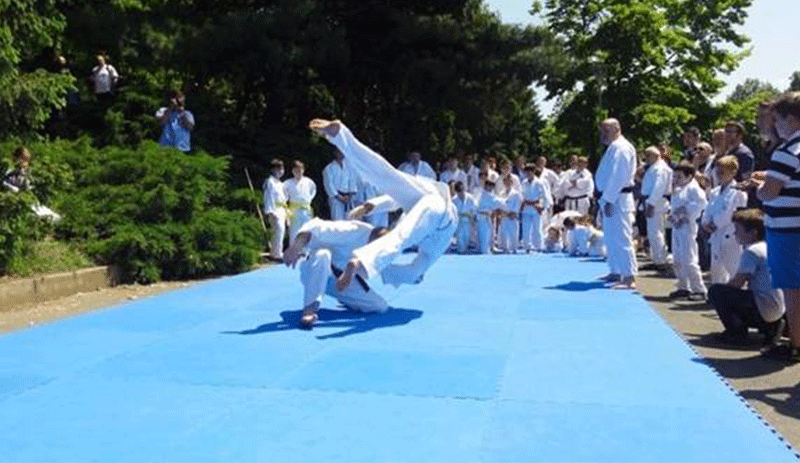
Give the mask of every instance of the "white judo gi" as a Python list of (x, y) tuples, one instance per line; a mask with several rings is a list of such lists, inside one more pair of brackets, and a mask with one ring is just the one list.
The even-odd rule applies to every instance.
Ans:
[(594, 182), (591, 174), (586, 168), (579, 171), (570, 169), (564, 176), (561, 183), (560, 191), (564, 198), (564, 209), (578, 211), (583, 215), (588, 215), (591, 203), (591, 197), (594, 192)]
[(364, 280), (356, 280), (342, 292), (338, 290), (335, 283), (338, 273), (344, 269), (354, 249), (367, 243), (373, 226), (359, 221), (349, 220), (329, 221), (318, 219), (312, 219), (301, 227), (300, 232), (308, 232), (311, 238), (305, 248), (306, 256), (300, 263), (300, 276), (304, 289), (303, 307), (307, 307), (315, 302), (321, 303), (324, 293), (332, 297), (348, 308), (364, 312), (384, 312), (389, 309), (387, 302)]
[(510, 253), (516, 252), (519, 244), (520, 225), (519, 214), (522, 202), (522, 196), (518, 189), (512, 187), (502, 200), (503, 205), (501, 209), (503, 214), (499, 222), (499, 247), (503, 252)]
[[(327, 139), (344, 154), (347, 164), (358, 178), (375, 186), (377, 190), (392, 198), (405, 212), (390, 233), (353, 251), (353, 256), (360, 261), (368, 279), (380, 274), (386, 284), (415, 284), (421, 282), (425, 272), (448, 249), (458, 224), (458, 213), (451, 199), (448, 186), (427, 178), (407, 174), (396, 169), (382, 157), (358, 141), (346, 126), (340, 122), (340, 129), (336, 135)], [(418, 249), (416, 257), (410, 264), (393, 264), (394, 260), (405, 250), (416, 245)]]
[(282, 259), (283, 255), (283, 243), (286, 229), (287, 211), (287, 199), (283, 183), (271, 174), (265, 181), (263, 186), (264, 194), (264, 211), (270, 223), (272, 231), (270, 242), (271, 257), (275, 259)]
[(706, 287), (702, 279), (701, 269), (699, 263), (697, 238), (698, 228), (698, 221), (707, 205), (706, 194), (693, 178), (689, 183), (676, 189), (671, 198), (671, 206), (673, 217), (681, 215), (678, 211), (685, 211), (686, 223), (679, 226), (672, 225), (672, 241), (673, 263), (678, 289), (687, 290), (693, 293), (706, 293)]
[(739, 208), (747, 207), (747, 196), (745, 192), (735, 188), (736, 184), (735, 180), (728, 184), (715, 187), (712, 191), (705, 211), (702, 217), (703, 226), (713, 223), (716, 229), (711, 235), (709, 239), (711, 250), (711, 281), (715, 284), (723, 284), (728, 282), (736, 273), (743, 248), (738, 243), (734, 235), (735, 228), (732, 222), (733, 213)]
[(502, 208), (503, 202), (490, 191), (484, 189), (478, 198), (476, 228), (477, 228), (479, 251), (482, 254), (487, 254), (491, 252), (491, 247), (494, 237), (493, 233), (494, 231), (492, 221), (492, 212)]
[(453, 199), (453, 202), (457, 208), (459, 217), (458, 226), (456, 233), (456, 241), (457, 251), (460, 255), (466, 253), (473, 233), (477, 211), (477, 203), (475, 198), (468, 193), (464, 193), (463, 198), (457, 194)]
[(535, 250), (538, 251), (542, 250), (544, 246), (544, 225), (543, 215), (548, 206), (547, 191), (545, 180), (535, 177), (531, 180), (525, 179), (522, 183), (522, 192), (523, 200), (528, 201), (540, 201), (540, 205), (544, 208), (542, 215), (533, 205), (526, 205), (522, 207), (521, 217), (522, 239), (523, 245), (527, 251)]
[[(393, 211), (382, 208), (381, 209), (372, 211), (364, 216), (362, 220), (375, 226), (385, 227), (389, 227), (389, 213)], [(382, 195), (375, 187), (368, 183), (364, 182), (359, 182), (359, 187), (358, 202), (361, 204), (368, 202)]]
[(641, 195), (647, 198), (645, 203), (653, 208), (653, 217), (647, 217), (647, 235), (650, 247), (650, 256), (655, 264), (662, 265), (667, 263), (668, 255), (667, 247), (665, 238), (666, 216), (669, 206), (669, 201), (666, 196), (671, 193), (672, 177), (672, 170), (663, 159), (659, 159), (649, 167), (642, 180)]
[(304, 176), (299, 181), (293, 177), (286, 180), (283, 183), (288, 203), (287, 212), (289, 220), (289, 233), (290, 241), (293, 241), (303, 224), (304, 224), (314, 216), (311, 204), (317, 192), (316, 185), (313, 180)]
[(332, 220), (344, 220), (348, 211), (353, 207), (353, 203), (352, 199), (346, 202), (341, 201), (337, 196), (343, 194), (349, 194), (356, 195), (358, 186), (357, 179), (347, 167), (345, 163), (334, 160), (324, 168), (322, 173), (323, 179), (323, 186), (328, 198), (329, 207)]
[(451, 181), (454, 183), (461, 182), (464, 186), (466, 190), (468, 186), (467, 183), (467, 175), (461, 169), (456, 169), (455, 171), (445, 170), (440, 173), (439, 177), (439, 181), (449, 185)]
[(632, 190), (636, 168), (636, 151), (632, 144), (620, 134), (608, 147), (601, 160), (595, 176), (595, 184), (602, 193), (599, 203), (601, 214), (607, 203), (613, 204), (613, 214), (609, 217), (603, 216), (603, 226), (607, 251), (607, 260), (611, 273), (625, 277), (635, 276), (637, 271), (636, 257), (633, 245), (633, 224), (635, 212), (635, 206)]

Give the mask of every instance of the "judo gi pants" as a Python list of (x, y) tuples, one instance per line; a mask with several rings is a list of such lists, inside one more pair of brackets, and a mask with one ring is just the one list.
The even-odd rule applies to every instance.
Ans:
[(634, 247), (633, 246), (633, 226), (635, 211), (622, 209), (615, 203), (613, 213), (610, 217), (604, 216), (603, 220), (605, 243), (607, 249), (608, 259), (608, 263), (611, 273), (626, 277), (635, 276), (637, 271), (637, 265)]
[(544, 235), (542, 217), (537, 213), (531, 214), (523, 214), (521, 223), (522, 233), (522, 239), (523, 245), (527, 251), (533, 250), (539, 251), (544, 248)]
[(677, 288), (680, 290), (687, 290), (693, 293), (701, 293), (705, 294), (707, 290), (703, 281), (698, 256), (698, 247), (696, 239), (698, 227), (696, 222), (690, 222), (677, 228), (673, 227), (672, 234), (673, 263), (675, 275), (677, 280)]
[(482, 254), (489, 254), (491, 251), (491, 247), (493, 236), (492, 222), (489, 216), (479, 214), (477, 222), (477, 229), (479, 248), (479, 252)]
[(270, 242), (270, 254), (273, 259), (277, 259), (279, 260), (283, 258), (283, 245), (286, 229), (286, 222), (285, 211), (281, 209), (267, 215), (272, 232)]
[(472, 231), (472, 222), (471, 218), (467, 217), (460, 217), (458, 228), (456, 232), (456, 249), (459, 254), (465, 254), (468, 248)]
[(667, 247), (665, 238), (666, 214), (666, 199), (661, 199), (654, 207), (654, 211), (653, 216), (646, 219), (647, 223), (647, 235), (650, 247), (650, 256), (654, 263), (660, 265), (667, 263)]
[(328, 202), (331, 216), (331, 220), (345, 220), (348, 209), (347, 205), (334, 197), (329, 197)]
[(500, 233), (500, 248), (505, 252), (516, 252), (519, 241), (519, 220), (513, 218), (503, 217), (500, 221), (499, 229)]
[(324, 293), (332, 297), (349, 309), (365, 312), (384, 312), (389, 309), (386, 301), (371, 288), (365, 289), (362, 285), (355, 282), (343, 291), (339, 291), (336, 287), (336, 280), (331, 267), (331, 253), (326, 249), (320, 249), (313, 253), (300, 263), (300, 275), (304, 290), (303, 308), (315, 302), (321, 303)]
[(289, 229), (290, 245), (294, 240), (299, 232), (300, 228), (314, 216), (311, 211), (307, 209), (296, 209), (291, 211), (289, 223)]

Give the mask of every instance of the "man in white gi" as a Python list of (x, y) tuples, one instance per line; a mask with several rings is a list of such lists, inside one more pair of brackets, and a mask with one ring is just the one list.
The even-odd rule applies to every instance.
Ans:
[(493, 219), (496, 212), (502, 208), (503, 202), (494, 194), (495, 184), (491, 181), (487, 179), (488, 174), (481, 171), (480, 175), (485, 187), (478, 197), (477, 217), (476, 224), (479, 253), (484, 254), (490, 253), (494, 237), (494, 232)]
[(336, 280), (349, 260), (353, 250), (385, 234), (388, 230), (370, 225), (360, 221), (350, 220), (330, 221), (318, 219), (312, 219), (302, 226), (293, 244), (285, 251), (284, 263), (291, 268), (300, 263), (300, 277), (304, 287), (303, 314), (300, 322), (304, 328), (310, 328), (318, 318), (317, 313), (324, 294), (333, 297), (348, 309), (364, 312), (384, 313), (389, 309), (386, 301), (369, 286), (365, 280), (358, 278), (356, 283), (340, 291), (336, 286)]
[(425, 161), (421, 160), (421, 155), (419, 151), (413, 150), (408, 153), (407, 157), (407, 161), (403, 163), (399, 166), (399, 170), (408, 174), (428, 178), (434, 180), (436, 179), (436, 174), (432, 167)]
[(647, 225), (647, 233), (650, 249), (650, 256), (657, 268), (662, 271), (668, 264), (668, 253), (665, 238), (666, 216), (669, 205), (667, 196), (671, 194), (672, 176), (672, 170), (662, 157), (661, 151), (656, 146), (650, 146), (645, 151), (649, 166), (642, 180), (641, 193), (645, 199), (645, 213)]
[[(405, 284), (416, 284), (422, 281), (425, 271), (448, 249), (458, 224), (458, 214), (446, 185), (426, 178), (410, 175), (397, 170), (383, 158), (357, 140), (346, 126), (339, 121), (330, 121), (315, 119), (309, 125), (311, 129), (324, 136), (344, 154), (347, 164), (359, 178), (373, 185), (401, 207), (405, 213), (399, 220), (392, 231), (380, 238), (353, 251), (351, 258), (336, 284), (340, 291), (346, 289), (357, 274), (368, 279), (380, 274), (385, 283), (394, 285)], [(416, 257), (410, 264), (393, 264), (394, 260), (405, 250), (416, 245), (418, 249)]]
[(522, 196), (520, 191), (515, 185), (514, 180), (515, 174), (511, 173), (509, 168), (508, 174), (502, 177), (503, 181), (503, 189), (500, 196), (503, 202), (498, 230), (499, 234), (499, 249), (505, 253), (516, 253), (519, 244), (520, 228), (519, 214), (522, 204)]
[(603, 121), (600, 125), (600, 142), (608, 146), (596, 171), (595, 182), (597, 188), (602, 194), (599, 201), (599, 207), (603, 214), (603, 225), (608, 256), (607, 260), (611, 272), (605, 279), (611, 282), (619, 282), (612, 286), (616, 289), (636, 289), (635, 278), (637, 267), (635, 252), (633, 244), (633, 223), (635, 212), (634, 198), (632, 194), (636, 169), (636, 151), (632, 144), (622, 135), (619, 121), (613, 118)]
[(584, 215), (588, 215), (591, 204), (591, 197), (594, 192), (594, 182), (591, 174), (587, 168), (589, 160), (585, 157), (576, 157), (575, 168), (568, 170), (563, 179), (561, 189), (564, 196), (564, 209), (577, 211)]
[(480, 177), (479, 179), (480, 169), (475, 164), (475, 154), (466, 154), (463, 160), (462, 169), (465, 173), (467, 177), (467, 181), (465, 184), (466, 192), (471, 193), (476, 191), (480, 192), (482, 185), (480, 185)]
[(287, 200), (283, 184), (280, 179), (284, 173), (283, 161), (274, 158), (271, 162), (271, 174), (265, 181), (263, 186), (264, 198), (264, 211), (269, 221), (272, 231), (270, 243), (271, 257), (274, 260), (281, 260), (283, 256), (283, 244), (285, 232), (287, 215)]
[(345, 165), (343, 155), (338, 150), (334, 152), (335, 159), (323, 169), (323, 185), (328, 198), (331, 220), (344, 220), (347, 212), (352, 208), (354, 197), (357, 191), (357, 180)]
[(293, 176), (283, 182), (288, 203), (289, 231), (290, 244), (294, 240), (301, 227), (314, 216), (311, 204), (316, 194), (316, 185), (313, 180), (304, 176), (304, 165), (301, 161), (295, 160), (292, 170)]

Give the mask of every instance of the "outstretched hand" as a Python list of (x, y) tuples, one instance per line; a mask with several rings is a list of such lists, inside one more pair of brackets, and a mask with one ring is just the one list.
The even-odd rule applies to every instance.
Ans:
[(314, 131), (321, 135), (329, 137), (333, 137), (337, 135), (341, 127), (341, 122), (337, 120), (330, 121), (323, 119), (314, 119), (309, 122), (309, 128)]
[(355, 208), (348, 212), (347, 217), (350, 220), (359, 220), (370, 213), (374, 209), (374, 205), (368, 202), (367, 202)]

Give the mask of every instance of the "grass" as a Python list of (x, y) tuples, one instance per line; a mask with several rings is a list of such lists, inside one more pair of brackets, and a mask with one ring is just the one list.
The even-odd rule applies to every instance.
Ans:
[(55, 240), (47, 240), (39, 242), (32, 243), (22, 257), (16, 257), (10, 261), (6, 270), (8, 275), (14, 277), (27, 277), (38, 274), (65, 272), (94, 266), (95, 264), (73, 245)]

